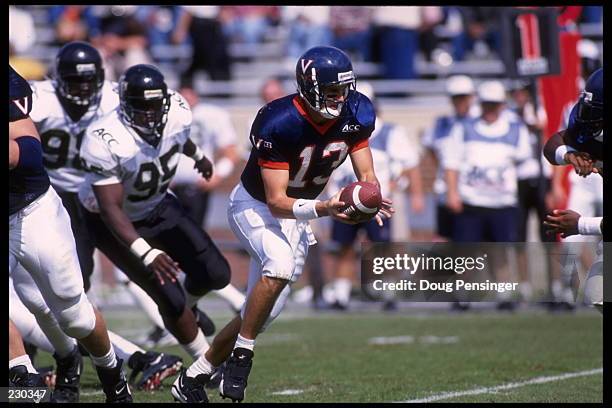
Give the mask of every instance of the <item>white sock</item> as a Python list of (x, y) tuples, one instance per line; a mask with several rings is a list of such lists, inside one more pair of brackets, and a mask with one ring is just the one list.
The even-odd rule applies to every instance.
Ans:
[(344, 278), (340, 278), (335, 280), (334, 289), (336, 301), (342, 305), (346, 305), (349, 303), (350, 295), (352, 284), (350, 279)]
[(200, 329), (198, 329), (197, 334), (194, 340), (187, 344), (180, 344), (184, 349), (192, 358), (196, 359), (203, 355), (210, 347), (210, 346), (206, 338)]
[(239, 334), (238, 334), (236, 342), (234, 346), (234, 349), (239, 348), (244, 348), (253, 351), (255, 344), (255, 339), (248, 339), (243, 337)]
[(111, 344), (110, 350), (103, 356), (97, 357), (90, 353), (90, 357), (94, 365), (105, 368), (114, 368), (117, 364), (117, 360), (113, 345)]
[(132, 295), (135, 300), (140, 306), (144, 311), (148, 318), (157, 326), (165, 329), (165, 325), (162, 318), (157, 305), (153, 299), (141, 288), (135, 283), (130, 281), (126, 286)]
[(36, 320), (42, 331), (52, 346), (54, 351), (60, 358), (68, 356), (73, 351), (77, 341), (73, 338), (66, 335), (59, 325), (57, 321), (53, 315), (49, 314), (44, 316), (36, 317)]
[(519, 285), (519, 289), (523, 301), (527, 301), (531, 300), (533, 294), (533, 290), (532, 285), (528, 282), (521, 282)]
[(215, 368), (205, 357), (203, 353), (187, 370), (186, 374), (189, 377), (195, 378), (198, 374), (207, 374), (209, 375), (213, 373)]
[(34, 368), (30, 359), (28, 355), (26, 354), (21, 356), (20, 356), (9, 361), (9, 370), (17, 366), (22, 365), (26, 367), (28, 373), (38, 373), (36, 369)]
[(186, 299), (186, 304), (189, 309), (196, 305), (201, 298), (201, 296), (199, 295), (194, 295), (190, 293), (186, 290), (184, 290), (185, 295)]
[(551, 284), (551, 291), (553, 296), (553, 300), (557, 301), (561, 299), (562, 295), (562, 285), (560, 281), (561, 280), (554, 280)]
[(119, 358), (127, 362), (129, 359), (135, 352), (139, 351), (143, 353), (147, 352), (128, 340), (109, 330), (108, 331), (108, 335), (117, 356)]
[(245, 295), (232, 285), (228, 284), (227, 286), (219, 290), (217, 290), (214, 292), (220, 296), (229, 303), (234, 310), (240, 310), (245, 300)]

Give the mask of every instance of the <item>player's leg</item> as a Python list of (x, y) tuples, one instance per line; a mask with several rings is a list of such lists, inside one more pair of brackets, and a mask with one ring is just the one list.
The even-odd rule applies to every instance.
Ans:
[(9, 318), (9, 386), (20, 387), (46, 387), (42, 377), (33, 366), (31, 361), (24, 348), (22, 337), (14, 323)]
[(66, 334), (80, 341), (89, 352), (103, 386), (108, 401), (122, 401), (131, 402), (131, 396), (122, 368), (122, 362), (117, 360), (112, 346), (109, 340), (104, 320), (100, 314), (94, 310), (83, 290), (83, 282), (74, 241), (71, 230), (69, 217), (54, 189), (50, 188), (36, 203), (36, 206), (29, 207), (23, 214), (21, 225), (21, 244), (19, 261), (31, 275), (45, 302)]
[(345, 224), (334, 220), (332, 223), (332, 232), (331, 236), (333, 241), (339, 244), (339, 251), (336, 259), (335, 278), (333, 282), (334, 297), (335, 299), (332, 307), (339, 310), (346, 310), (349, 303), (351, 289), (355, 266), (355, 253), (353, 246), (358, 233), (361, 228), (361, 224), (353, 225)]
[(100, 250), (135, 283), (145, 290), (150, 297), (156, 302), (165, 325), (168, 329), (177, 339), (183, 348), (195, 359), (208, 349), (208, 344), (203, 334), (197, 326), (194, 314), (186, 305), (185, 295), (179, 282), (167, 282), (162, 286), (157, 279), (127, 247), (119, 242), (103, 222), (99, 215), (85, 211), (86, 220), (96, 246)]

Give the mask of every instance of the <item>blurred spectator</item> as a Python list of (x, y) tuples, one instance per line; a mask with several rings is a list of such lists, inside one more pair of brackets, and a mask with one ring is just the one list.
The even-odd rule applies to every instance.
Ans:
[(11, 5), (9, 8), (9, 64), (23, 77), (27, 80), (42, 80), (47, 72), (46, 66), (36, 59), (21, 54), (27, 53), (34, 44), (36, 40), (36, 34), (34, 26), (34, 22), (30, 14)]
[(182, 154), (173, 182), (172, 189), (183, 205), (188, 214), (200, 225), (204, 226), (211, 191), (218, 187), (224, 180), (233, 174), (235, 166), (239, 159), (236, 131), (233, 126), (229, 112), (222, 108), (208, 103), (201, 102), (198, 95), (192, 88), (182, 87), (179, 92), (187, 101), (192, 108), (193, 116), (190, 137), (193, 141), (214, 164), (213, 176), (207, 182), (194, 168), (194, 160)]
[(468, 51), (474, 51), (475, 54), (480, 57), (485, 55), (491, 51), (498, 52), (501, 48), (501, 35), (499, 31), (500, 23), (500, 7), (460, 7), (463, 19), (463, 24), (464, 30), (459, 33), (452, 41), (453, 47), (453, 58), (458, 61), (464, 60)]
[(22, 54), (28, 51), (36, 41), (36, 33), (33, 19), (29, 13), (12, 5), (9, 5), (9, 41), (10, 51), (16, 54)]
[(261, 42), (271, 26), (276, 25), (279, 19), (279, 13), (278, 6), (260, 6), (250, 5), (246, 6), (221, 6), (220, 19), (223, 25), (223, 29), (226, 36), (233, 41), (249, 44), (257, 44)]
[(446, 239), (451, 239), (452, 235), (454, 219), (453, 214), (446, 206), (446, 184), (444, 181), (444, 173), (440, 163), (440, 149), (442, 140), (447, 137), (451, 129), (455, 123), (460, 122), (475, 116), (473, 101), (474, 100), (475, 88), (471, 78), (464, 75), (458, 75), (447, 78), (445, 87), (453, 108), (453, 112), (449, 115), (443, 115), (436, 118), (432, 127), (426, 131), (422, 139), (422, 143), (426, 150), (426, 154), (430, 155), (434, 162), (437, 168), (436, 178), (433, 187), (437, 200), (436, 217), (437, 235)]
[[(179, 20), (181, 12), (179, 6), (139, 6), (135, 14), (135, 18), (145, 27), (149, 46), (152, 49), (157, 46), (167, 46), (172, 44), (172, 34)], [(156, 61), (163, 61), (172, 60), (174, 56), (159, 52), (155, 52), (151, 51)]]
[(333, 35), (332, 45), (343, 50), (351, 55), (353, 61), (355, 61), (354, 54), (358, 55), (358, 60), (371, 61), (372, 30), (371, 25), (374, 8), (365, 6), (330, 6), (330, 25)]
[(285, 88), (281, 79), (277, 77), (272, 77), (265, 80), (260, 90), (260, 96), (263, 102), (266, 104), (272, 101), (287, 95)]
[(287, 53), (291, 67), (295, 64), (296, 59), (300, 57), (305, 51), (315, 46), (324, 45), (331, 45), (332, 35), (329, 25), (330, 17), (330, 6), (285, 6), (283, 9), (283, 19), (289, 27), (289, 32), (287, 41)]
[(423, 53), (426, 61), (431, 61), (432, 52), (436, 48), (438, 41), (435, 31), (436, 26), (442, 23), (445, 17), (443, 8), (439, 6), (424, 6), (422, 13), (423, 23), (421, 24), (419, 36), (419, 42), (420, 48)]
[(151, 63), (152, 59), (147, 50), (148, 43), (145, 26), (138, 21), (135, 16), (138, 6), (90, 6), (86, 13), (88, 13), (88, 25), (91, 42), (100, 52), (103, 56), (107, 80), (117, 80), (126, 69), (133, 65)]
[[(404, 127), (382, 120), (377, 102), (372, 87), (369, 83), (361, 81), (358, 85), (358, 90), (372, 100), (376, 113), (376, 127), (369, 139), (369, 145), (381, 191), (382, 197), (390, 197), (397, 181), (402, 177), (408, 177), (410, 181), (411, 202), (413, 212), (418, 213), (424, 211), (424, 203), (419, 165), (418, 148), (410, 144), (408, 136)], [(346, 310), (348, 306), (352, 284), (352, 279), (355, 274), (355, 260), (358, 258), (354, 248), (355, 240), (361, 241), (358, 235), (361, 230), (365, 233), (370, 242), (391, 242), (391, 222), (403, 222), (403, 220), (385, 219), (381, 228), (373, 218), (368, 222), (352, 225), (332, 220), (332, 240), (339, 244), (340, 248), (335, 268), (335, 280), (333, 284), (335, 299), (332, 307), (341, 310)], [(332, 194), (351, 183), (357, 181), (351, 161), (348, 157), (331, 175), (328, 189)], [(395, 310), (394, 298), (390, 297), (383, 306), (385, 310)]]
[(54, 6), (50, 7), (48, 16), (51, 24), (55, 29), (55, 41), (60, 45), (73, 41), (88, 41), (88, 24), (91, 17), (88, 12), (88, 7), (81, 5), (70, 5), (68, 6)]
[(211, 80), (227, 80), (231, 79), (230, 68), (230, 59), (228, 51), (228, 44), (218, 17), (219, 6), (181, 6), (182, 12), (172, 37), (173, 43), (180, 44), (184, 42), (189, 34), (193, 50), (192, 61), (188, 69), (182, 73), (181, 82), (191, 88), (194, 74), (199, 71), (207, 72)]
[(385, 6), (376, 8), (374, 15), (374, 22), (377, 28), (377, 45), (379, 54), (383, 67), (383, 78), (388, 79), (411, 79), (417, 76), (414, 62), (418, 47), (418, 40), (419, 30), (423, 25), (422, 11), (423, 7), (419, 6)]

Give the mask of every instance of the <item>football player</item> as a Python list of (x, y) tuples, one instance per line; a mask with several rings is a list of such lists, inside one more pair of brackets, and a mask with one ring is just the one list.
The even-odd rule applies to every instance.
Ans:
[[(57, 192), (70, 217), (71, 228), (73, 232), (86, 294), (90, 288), (90, 280), (94, 267), (94, 249), (78, 200), (78, 190), (85, 181), (86, 172), (81, 165), (78, 152), (87, 127), (95, 120), (111, 111), (119, 105), (119, 99), (115, 90), (116, 84), (104, 80), (104, 71), (100, 54), (94, 47), (85, 42), (75, 41), (64, 45), (57, 54), (53, 79), (33, 82), (33, 106), (30, 116), (34, 122), (41, 137), (44, 164), (52, 186)], [(108, 332), (118, 356), (132, 368), (129, 380), (134, 380), (139, 373), (143, 373), (137, 388), (156, 389), (166, 377), (174, 375), (180, 367), (182, 361), (179, 357), (151, 351), (146, 352), (131, 342), (114, 333)], [(28, 290), (28, 275), (21, 273), (19, 266), (15, 272), (15, 285), (17, 293), (28, 308), (36, 315), (39, 322), (44, 323), (48, 310), (42, 301)], [(76, 357), (71, 364), (78, 364), (80, 358)], [(72, 371), (81, 371), (78, 367), (73, 367)]]
[[(93, 244), (100, 250), (135, 283), (145, 290), (157, 304), (165, 325), (190, 355), (196, 358), (208, 349), (206, 338), (198, 326), (192, 309), (200, 298), (209, 291), (225, 287), (230, 282), (230, 269), (227, 261), (204, 230), (187, 215), (174, 195), (169, 193), (168, 187), (175, 173), (180, 153), (194, 158), (196, 168), (206, 178), (212, 177), (212, 164), (189, 138), (192, 116), (189, 106), (180, 94), (168, 89), (163, 74), (153, 65), (139, 64), (126, 69), (118, 84), (120, 102), (118, 107), (92, 124), (88, 129), (80, 150), (81, 157), (88, 170), (86, 181), (78, 194)], [(184, 288), (177, 279), (179, 271), (185, 272)]]
[[(571, 164), (578, 175), (584, 177), (592, 173), (596, 173), (603, 177), (603, 119), (604, 111), (603, 68), (600, 68), (589, 77), (578, 103), (572, 109), (567, 129), (557, 133), (548, 140), (543, 151), (545, 157), (552, 165), (564, 165)], [(561, 233), (563, 238), (576, 234), (585, 235), (603, 235), (603, 217), (584, 217), (572, 210), (553, 210), (544, 223), (552, 233)], [(596, 260), (589, 270), (585, 286), (585, 300), (595, 306), (603, 314), (603, 241), (599, 241)]]
[[(231, 193), (228, 214), (230, 226), (251, 257), (246, 301), (241, 313), (218, 333), (210, 349), (175, 380), (172, 391), (174, 398), (183, 402), (206, 402), (207, 398), (204, 387), (214, 370), (228, 358), (219, 388), (221, 396), (237, 401), (243, 400), (254, 353), (255, 338), (280, 314), (290, 292), (290, 285), (300, 277), (309, 246), (315, 243), (308, 220), (326, 216), (349, 223), (355, 223), (350, 217), (340, 212), (343, 202), (339, 201), (341, 191), (325, 202), (317, 200), (332, 173), (349, 155), (358, 180), (378, 184), (367, 139), (374, 129), (375, 112), (369, 99), (355, 90), (355, 77), (350, 59), (343, 51), (333, 47), (313, 47), (298, 59), (296, 70), (298, 92), (273, 101), (260, 109), (250, 131), (252, 150), (240, 182)], [(384, 217), (390, 217), (393, 211), (390, 200), (383, 198), (383, 206), (375, 218), (382, 227)]]
[[(67, 336), (63, 338), (53, 336), (64, 343), (66, 354), (58, 357), (75, 361), (78, 350), (66, 337), (77, 338), (89, 352), (103, 387), (107, 402), (132, 402), (132, 396), (122, 368), (123, 361), (117, 358), (107, 332), (104, 320), (100, 313), (94, 309), (83, 290), (83, 283), (69, 217), (58, 195), (50, 184), (49, 177), (43, 165), (40, 137), (29, 114), (32, 108), (32, 92), (27, 82), (9, 66), (9, 274), (13, 273), (19, 262), (32, 280), (31, 292), (40, 296), (51, 311), (54, 322)], [(58, 375), (71, 380), (64, 390), (74, 395), (74, 372), (61, 372), (66, 366), (74, 367), (74, 363), (65, 365), (58, 362)], [(63, 391), (56, 386), (56, 395), (62, 399)]]

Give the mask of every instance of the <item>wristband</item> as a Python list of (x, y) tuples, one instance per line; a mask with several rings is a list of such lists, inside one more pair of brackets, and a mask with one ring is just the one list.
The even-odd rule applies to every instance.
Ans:
[(602, 230), (601, 225), (604, 217), (583, 217), (581, 216), (578, 220), (578, 231), (580, 235), (602, 235)]
[(565, 159), (565, 154), (569, 152), (575, 151), (577, 150), (572, 147), (567, 145), (560, 145), (555, 151), (555, 160), (557, 164), (561, 165), (568, 164), (568, 163)]
[(143, 262), (145, 266), (149, 266), (158, 255), (163, 253), (164, 252), (160, 250), (155, 248), (152, 248), (145, 256), (143, 260)]
[(139, 237), (139, 238), (132, 242), (131, 246), (130, 244), (130, 249), (133, 254), (135, 254), (138, 258), (142, 260), (145, 256), (152, 248), (147, 242), (146, 240), (141, 237)]
[(318, 218), (318, 215), (316, 211), (316, 204), (321, 200), (315, 200), (297, 199), (294, 203), (292, 209), (294, 215), (297, 220), (308, 220)]
[(222, 179), (223, 179), (230, 175), (232, 172), (234, 168), (234, 164), (229, 158), (225, 157), (223, 157), (215, 163), (214, 167), (216, 175)]

